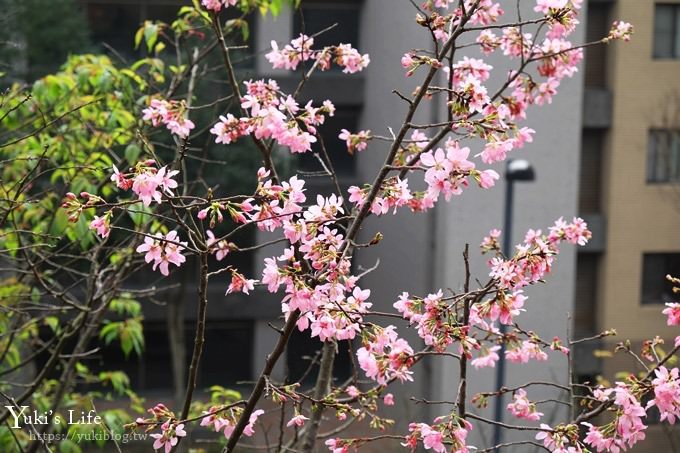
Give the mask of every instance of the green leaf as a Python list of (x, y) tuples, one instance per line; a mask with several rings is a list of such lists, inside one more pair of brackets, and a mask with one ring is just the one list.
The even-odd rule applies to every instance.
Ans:
[(63, 439), (59, 444), (59, 452), (62, 453), (82, 453), (82, 450), (78, 444), (73, 441), (69, 439)]
[(134, 44), (135, 44), (134, 49), (138, 49), (142, 39), (144, 35), (145, 28), (146, 27), (142, 26), (137, 31), (135, 35)]
[(144, 38), (146, 42), (148, 52), (151, 53), (153, 48), (156, 43), (158, 37), (159, 27), (158, 25), (153, 23), (149, 21), (146, 21), (144, 27)]
[(44, 319), (45, 324), (55, 333), (57, 333), (59, 329), (59, 318), (55, 316), (49, 316)]
[(134, 143), (130, 143), (125, 149), (124, 154), (126, 160), (132, 167), (136, 163), (142, 150), (138, 144)]
[(103, 326), (100, 332), (100, 338), (104, 338), (105, 344), (110, 344), (113, 340), (117, 338), (119, 333), (119, 323), (114, 322), (110, 322)]

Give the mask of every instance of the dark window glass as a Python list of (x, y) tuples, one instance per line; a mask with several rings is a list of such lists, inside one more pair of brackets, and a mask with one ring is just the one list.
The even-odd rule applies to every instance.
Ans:
[(87, 5), (87, 15), (90, 26), (91, 39), (95, 44), (100, 46), (107, 45), (124, 55), (129, 56), (134, 53), (134, 36), (142, 22), (140, 6), (136, 4), (106, 3), (91, 3)]
[(654, 45), (653, 54), (655, 58), (680, 58), (680, 5), (672, 4), (657, 4), (655, 8), (654, 29)]
[(328, 1), (326, 2), (304, 2), (299, 10), (295, 12), (294, 27), (294, 38), (303, 32), (310, 36), (323, 30), (337, 23), (335, 27), (315, 37), (315, 48), (340, 44), (351, 44), (355, 47), (359, 45), (359, 17), (360, 1), (354, 1), (336, 2)]
[[(342, 129), (346, 129), (353, 133), (357, 133), (359, 109), (348, 107), (338, 107), (333, 117), (327, 117), (325, 123), (318, 128), (320, 134), (325, 148), (330, 158), (336, 172), (340, 176), (352, 176), (355, 172), (355, 165), (356, 157), (349, 154), (344, 140), (340, 140), (338, 137)], [(317, 158), (310, 153), (305, 153), (300, 156), (300, 168), (305, 171), (319, 171), (323, 170)], [(315, 152), (320, 149), (321, 143), (315, 143), (312, 148)]]
[[(306, 387), (312, 386), (315, 383), (319, 368), (318, 364), (321, 357), (321, 351), (324, 344), (316, 338), (309, 338), (309, 331), (300, 332), (296, 328), (289, 341), (287, 353), (287, 382), (300, 382)], [(340, 382), (346, 380), (351, 374), (351, 360), (350, 355), (354, 352), (347, 341), (339, 341), (333, 372), (334, 379)]]
[(646, 253), (643, 257), (642, 304), (660, 304), (677, 301), (677, 295), (673, 295), (672, 285), (666, 278), (668, 274), (675, 276), (680, 275), (680, 253)]
[(659, 130), (651, 130), (649, 134), (647, 161), (647, 182), (680, 182), (680, 130)]
[[(232, 321), (208, 321), (206, 325), (204, 346), (197, 386), (200, 392), (215, 384), (235, 386), (238, 382), (251, 380), (253, 332), (252, 322)], [(126, 359), (120, 349), (119, 343), (115, 342), (103, 349), (88, 365), (92, 369), (119, 370), (127, 372), (133, 388), (146, 392), (165, 391), (173, 389), (172, 364), (166, 322), (144, 322), (145, 347), (140, 358), (133, 353)], [(195, 328), (194, 323), (187, 323), (184, 334), (185, 340), (185, 357), (188, 362), (192, 357)], [(227, 361), (239, 365), (230, 367), (224, 365)]]
[[(606, 86), (607, 52), (608, 46), (595, 46), (585, 49), (586, 55), (584, 66), (584, 79), (586, 87), (596, 87), (600, 88)], [(607, 3), (591, 3), (588, 4), (586, 27), (586, 42), (591, 42), (599, 40), (608, 34), (611, 24), (610, 13), (611, 5)]]

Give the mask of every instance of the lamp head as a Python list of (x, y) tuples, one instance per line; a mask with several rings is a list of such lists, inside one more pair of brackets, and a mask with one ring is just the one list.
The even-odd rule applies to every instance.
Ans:
[(505, 177), (507, 181), (521, 181), (530, 182), (535, 180), (535, 174), (534, 169), (528, 160), (522, 159), (511, 159), (507, 161)]

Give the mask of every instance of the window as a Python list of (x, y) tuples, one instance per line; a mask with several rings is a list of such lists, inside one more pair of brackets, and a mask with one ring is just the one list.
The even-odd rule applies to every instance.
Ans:
[[(286, 382), (301, 382), (304, 387), (308, 388), (314, 385), (318, 374), (319, 366), (319, 361), (323, 343), (316, 338), (310, 338), (308, 332), (299, 332), (296, 328), (289, 340), (287, 355), (287, 377)], [(352, 364), (352, 360), (350, 356), (354, 350), (350, 344), (350, 340), (338, 341), (338, 348), (333, 368), (333, 378), (338, 381), (343, 382), (351, 376)]]
[(675, 276), (680, 275), (680, 253), (644, 253), (643, 259), (642, 304), (660, 304), (677, 301), (677, 295), (673, 295), (672, 284), (666, 280), (666, 276), (670, 274)]
[(107, 45), (126, 56), (131, 57), (135, 56), (134, 47), (134, 37), (137, 30), (145, 20), (156, 20), (171, 22), (176, 18), (176, 13), (182, 5), (182, 1), (174, 0), (163, 0), (156, 2), (133, 0), (81, 0), (81, 4), (85, 5), (90, 29), (90, 33), (93, 43), (99, 46)]
[[(170, 24), (177, 19), (178, 10), (187, 4), (187, 0), (80, 0), (80, 4), (85, 7), (91, 41), (102, 51), (106, 51), (110, 48), (127, 59), (135, 59), (139, 57), (139, 52), (134, 50), (134, 38), (137, 31), (146, 20), (158, 21)], [(252, 58), (244, 52), (236, 52), (236, 57), (234, 61), (239, 67), (252, 65)], [(229, 18), (240, 17), (240, 12), (235, 8), (228, 8), (222, 14), (222, 18)], [(252, 48), (253, 31), (251, 31), (247, 44)], [(250, 25), (254, 22), (249, 20)]]
[(680, 58), (680, 4), (657, 4), (655, 8), (654, 29), (654, 45), (653, 54), (655, 58)]
[[(339, 106), (336, 111), (334, 117), (327, 117), (325, 123), (317, 129), (322, 137), (324, 146), (330, 158), (336, 172), (338, 176), (345, 177), (350, 177), (354, 175), (356, 170), (355, 166), (356, 158), (348, 153), (345, 141), (338, 138), (342, 129), (346, 129), (353, 133), (358, 132), (358, 123), (359, 109), (351, 107)], [(309, 153), (300, 154), (299, 161), (299, 168), (304, 171), (320, 171), (322, 168), (316, 157)], [(321, 144), (314, 144), (313, 149), (319, 148)]]
[(651, 130), (649, 134), (647, 162), (647, 182), (680, 182), (680, 130), (658, 129), (656, 130)]
[(303, 32), (310, 36), (323, 30), (337, 23), (335, 27), (315, 37), (314, 49), (341, 43), (358, 46), (359, 30), (359, 10), (361, 5), (361, 1), (354, 1), (335, 2), (327, 1), (307, 1), (303, 2), (299, 11), (295, 12), (294, 21), (294, 38)]
[[(197, 385), (202, 390), (216, 384), (234, 386), (240, 382), (252, 379), (251, 373), (252, 363), (253, 323), (248, 321), (207, 321), (205, 328), (205, 342)], [(168, 391), (173, 388), (173, 379), (171, 369), (171, 353), (167, 333), (167, 324), (162, 321), (144, 321), (145, 346), (141, 358), (132, 353), (128, 359), (123, 355), (117, 342), (113, 342), (110, 346), (102, 349), (98, 354), (93, 356), (88, 364), (93, 370), (121, 370), (127, 373), (133, 387), (140, 391), (147, 392)], [(186, 323), (184, 334), (185, 346), (185, 360), (191, 360), (195, 333), (193, 320)], [(239, 366), (224, 366), (227, 355), (230, 362), (239, 364)]]

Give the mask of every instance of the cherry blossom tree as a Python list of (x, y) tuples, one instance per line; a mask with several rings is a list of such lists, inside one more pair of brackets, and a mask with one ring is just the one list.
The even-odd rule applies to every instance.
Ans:
[[(0, 372), (8, 375), (31, 361), (34, 349), (48, 351), (49, 360), (20, 394), (7, 382), (2, 393), (9, 405), (0, 417), (4, 423), (27, 401), (55, 414), (67, 404), (87, 404), (73, 388), (76, 377), (93, 378), (81, 362), (92, 339), (117, 340), (128, 353), (143, 347), (137, 296), (156, 293), (156, 287), (130, 294), (123, 285), (136, 268), (149, 267), (163, 280), (195, 258), (199, 269), (193, 290), (197, 301), (196, 333), (181, 402), (160, 402), (127, 424), (128, 431), (151, 433), (153, 450), (174, 451), (199, 425), (214, 431), (228, 453), (257, 436), (263, 419), (278, 418), (279, 436), (259, 449), (309, 452), (322, 447), (342, 453), (376, 442), (389, 442), (389, 448), (423, 449), (444, 452), (490, 451), (516, 445), (562, 452), (627, 450), (645, 438), (647, 411), (654, 406), (671, 425), (680, 414), (679, 369), (670, 367), (680, 343), (666, 353), (642, 356), (647, 372), (606, 386), (536, 382), (469, 396), (468, 383), (477, 369), (495, 366), (502, 353), (511, 362), (545, 361), (551, 353), (569, 360), (572, 346), (614, 334), (611, 330), (588, 339), (542, 338), (519, 324), (534, 284), (547, 280), (562, 247), (585, 245), (592, 235), (582, 218), (560, 219), (529, 232), (507, 257), (501, 251), (502, 232), (495, 230), (479, 240), (488, 260), (488, 276), (471, 276), (468, 247), (464, 250), (465, 284), (460, 293), (433, 287), (428, 295), (413, 295), (406, 286), (389, 313), (372, 310), (371, 294), (352, 265), (353, 256), (381, 241), (382, 233), (367, 231), (366, 218), (407, 210), (418, 215), (463, 194), (472, 184), (491, 191), (499, 175), (489, 167), (531, 142), (535, 131), (522, 124), (531, 112), (550, 103), (564, 79), (575, 75), (585, 47), (631, 38), (631, 24), (615, 21), (608, 35), (595, 43), (576, 44), (568, 41), (579, 22), (580, 0), (536, 0), (532, 18), (512, 20), (505, 10), (514, 6), (489, 0), (430, 0), (413, 5), (415, 21), (432, 43), (429, 49), (405, 49), (400, 66), (415, 86), (412, 94), (395, 93), (404, 103), (404, 121), (384, 137), (375, 131), (341, 131), (348, 154), (373, 152), (372, 141), (386, 142), (388, 149), (373, 180), (343, 191), (318, 129), (336, 112), (331, 100), (298, 101), (310, 78), (335, 66), (350, 75), (368, 67), (371, 58), (347, 42), (319, 48), (313, 36), (303, 34), (286, 43), (274, 43), (264, 57), (274, 68), (300, 72), (300, 81), (294, 92), (284, 92), (276, 80), (238, 80), (234, 57), (242, 46), (232, 43), (234, 33), (247, 33), (247, 16), (254, 10), (277, 12), (284, 2), (255, 0), (203, 0), (182, 8), (174, 24), (147, 22), (137, 35), (137, 45), (145, 45), (149, 57), (121, 70), (84, 57), (68, 66), (53, 88), (54, 79), (41, 80), (31, 90), (46, 103), (52, 102), (49, 118), (17, 87), (3, 103), (1, 119), (10, 122), (8, 138), (0, 147), (7, 150), (1, 217), (3, 251), (14, 279), (5, 296), (9, 314), (3, 321), (10, 336), (2, 348), (18, 357)], [(282, 306), (278, 337), (247, 397), (215, 385), (208, 403), (195, 395), (205, 342), (209, 281), (218, 280), (227, 294), (267, 291), (278, 295)], [(418, 378), (418, 364), (437, 356), (458, 364), (457, 399), (443, 403), (452, 410), (432, 420), (413, 420), (405, 430), (393, 426), (383, 407), (396, 405), (390, 387)], [(251, 147), (261, 163), (247, 191), (233, 195), (206, 183), (199, 172), (192, 173), (189, 161), (211, 162), (195, 142), (203, 130), (226, 153), (241, 143)], [(323, 342), (315, 385), (307, 391), (297, 382), (279, 382), (271, 376), (295, 330)], [(333, 190), (310, 197), (303, 176), (281, 169), (282, 154), (313, 154)], [(230, 94), (198, 105), (202, 73), (211, 57), (219, 58), (218, 74), (229, 83)], [(542, 403), (531, 399), (537, 385), (551, 386), (568, 395), (560, 401), (571, 409), (564, 419), (547, 424)], [(472, 445), (468, 434), (482, 423), (525, 433), (526, 439), (497, 445)], [(264, 259), (262, 275), (251, 275), (226, 261), (233, 255), (275, 245), (280, 251)], [(506, 411), (519, 421), (504, 423), (476, 415), (469, 405), (482, 405), (505, 394), (513, 395)], [(332, 371), (340, 341), (354, 346), (355, 373), (345, 382), (335, 382)], [(492, 79), (494, 68), (483, 60), (459, 55), (467, 46), (506, 57), (514, 70)], [(431, 109), (433, 104), (447, 109), (445, 122), (415, 126), (413, 119), (421, 109)], [(237, 243), (238, 233), (249, 228), (275, 234), (275, 240), (250, 246)], [(31, 451), (47, 446), (43, 440), (13, 437), (10, 429), (2, 442)], [(111, 383), (140, 404), (124, 379), (99, 374), (99, 384)], [(680, 304), (670, 304), (664, 311), (671, 326), (680, 323)], [(76, 89), (79, 103), (65, 108), (54, 99)], [(91, 140), (106, 153), (73, 153), (74, 148)], [(40, 322), (54, 330), (48, 343), (32, 332)], [(168, 66), (160, 57), (169, 43), (175, 48), (177, 61)], [(407, 342), (397, 319), (416, 332), (421, 341)], [(30, 315), (29, 304), (46, 304), (46, 314)], [(57, 128), (67, 120), (84, 132), (75, 134)], [(364, 425), (375, 434), (354, 436), (351, 426)], [(26, 423), (34, 432), (49, 433), (58, 428)], [(127, 318), (122, 321), (105, 318), (112, 309)], [(47, 379), (47, 373), (61, 368), (61, 379)], [(69, 353), (64, 353), (69, 337), (78, 343)], [(224, 19), (228, 11), (239, 12), (237, 19)], [(358, 242), (361, 230), (373, 240)]]

